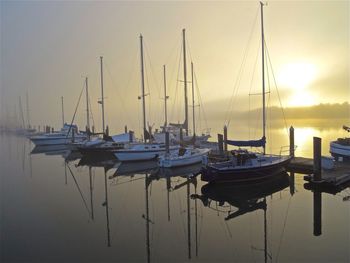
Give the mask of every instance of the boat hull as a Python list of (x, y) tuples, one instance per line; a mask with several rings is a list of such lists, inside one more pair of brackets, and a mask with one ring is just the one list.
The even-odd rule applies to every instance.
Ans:
[(330, 145), (330, 152), (332, 156), (336, 158), (341, 157), (343, 157), (347, 159), (350, 159), (350, 146), (346, 145), (343, 145), (336, 142), (331, 142)]
[[(161, 149), (137, 150), (128, 149), (124, 150), (118, 150), (113, 152), (116, 158), (121, 161), (137, 161), (152, 160), (164, 155), (165, 153), (165, 149)], [(173, 149), (171, 149), (170, 152), (176, 151), (179, 149), (177, 148)]]
[(264, 180), (268, 178), (284, 171), (287, 164), (290, 162), (291, 158), (286, 158), (280, 162), (268, 165), (248, 168), (234, 169), (220, 170), (213, 167), (209, 165), (205, 167), (203, 167), (201, 175), (201, 180), (208, 182), (240, 182), (257, 181)]
[[(29, 139), (37, 146), (52, 145), (61, 145), (68, 144), (72, 142), (72, 138), (70, 137), (54, 137), (50, 138), (40, 137), (33, 137)], [(84, 136), (76, 136), (74, 139), (75, 142), (81, 142), (85, 140), (87, 138)]]
[(189, 156), (185, 154), (181, 156), (170, 157), (164, 156), (159, 159), (159, 166), (162, 167), (169, 168), (174, 167), (185, 166), (194, 164), (199, 163), (203, 163), (204, 159), (208, 154), (210, 150), (211, 149), (202, 149), (197, 151), (200, 151)]
[(159, 161), (159, 166), (162, 167), (168, 168), (173, 167), (185, 166), (202, 162), (202, 155), (198, 155), (200, 156), (193, 156), (186, 158), (168, 159), (163, 159)]

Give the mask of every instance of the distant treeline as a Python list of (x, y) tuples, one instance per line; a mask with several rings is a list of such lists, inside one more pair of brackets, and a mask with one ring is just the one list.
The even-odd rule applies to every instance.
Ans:
[[(348, 101), (343, 103), (329, 104), (321, 104), (312, 106), (302, 107), (296, 107), (284, 108), (283, 110), (279, 107), (274, 106), (267, 109), (267, 115), (270, 120), (277, 120), (285, 118), (288, 119), (349, 119), (350, 122), (350, 105)], [(250, 111), (234, 111), (230, 114), (230, 118), (239, 118), (237, 119), (248, 118), (261, 114), (262, 109), (258, 108)], [(215, 111), (208, 115), (212, 118), (220, 119), (224, 118), (225, 113), (217, 111)]]
[[(293, 118), (298, 119), (321, 119), (344, 118), (350, 118), (350, 104), (347, 102), (340, 104), (339, 103), (335, 104), (321, 104), (313, 106), (305, 107), (298, 107), (288, 108), (284, 109), (285, 115), (288, 120)], [(277, 111), (282, 111), (277, 107), (272, 110), (272, 112)], [(278, 116), (271, 115), (271, 118), (278, 117)]]

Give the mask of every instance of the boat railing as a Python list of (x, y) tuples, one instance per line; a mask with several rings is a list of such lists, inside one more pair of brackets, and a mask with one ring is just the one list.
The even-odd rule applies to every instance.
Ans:
[[(290, 146), (288, 145), (284, 146), (281, 146), (280, 149), (279, 154), (280, 158), (281, 156), (285, 156), (290, 154)], [(294, 146), (294, 151), (293, 149), (294, 153), (297, 148), (297, 146)]]
[(203, 136), (210, 136), (211, 132), (211, 128), (204, 128), (206, 129), (202, 129), (201, 134)]

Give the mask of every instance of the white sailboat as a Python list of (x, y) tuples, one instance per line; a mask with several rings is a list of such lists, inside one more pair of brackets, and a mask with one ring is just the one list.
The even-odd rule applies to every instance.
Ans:
[[(159, 166), (169, 168), (173, 167), (184, 166), (204, 162), (211, 149), (207, 148), (195, 148), (193, 145), (172, 153), (168, 153), (163, 156), (159, 157)], [(193, 69), (193, 64), (191, 61), (192, 89), (192, 97), (193, 111), (192, 110), (193, 117), (193, 129), (194, 139), (196, 132), (195, 121), (194, 92)], [(170, 141), (166, 139), (167, 143)]]
[(210, 151), (210, 149), (205, 148), (203, 149), (199, 148), (187, 147), (181, 151), (181, 149), (178, 151), (168, 155), (161, 156), (159, 159), (159, 166), (167, 168), (183, 166), (190, 165), (203, 162), (205, 157), (207, 156)]
[(81, 142), (85, 140), (86, 140), (86, 134), (84, 133), (79, 132), (77, 125), (73, 124), (74, 123), (69, 124), (65, 123), (64, 118), (63, 97), (61, 97), (62, 107), (62, 118), (63, 126), (60, 131), (58, 131), (50, 133), (46, 133), (39, 135), (35, 135), (28, 138), (37, 146), (50, 145), (52, 145), (69, 144), (73, 142)]
[(86, 138), (86, 134), (79, 133), (78, 131), (78, 127), (77, 126), (73, 124), (68, 124), (66, 122), (59, 132), (47, 133), (30, 137), (30, 139), (36, 146), (51, 145), (68, 144), (72, 142), (81, 142), (85, 140)]
[[(341, 158), (346, 160), (350, 160), (350, 137), (346, 137), (342, 138), (339, 138), (335, 141), (330, 142), (330, 154), (338, 160)], [(343, 128), (345, 131), (350, 132), (350, 127), (348, 127), (344, 125)]]
[[(188, 119), (189, 121), (188, 114), (188, 107), (189, 109), (188, 100), (188, 85), (187, 87), (188, 82), (187, 78), (186, 41), (186, 31), (184, 28), (182, 31), (183, 65), (184, 100), (185, 118), (184, 123), (181, 124), (177, 123), (169, 123), (165, 122), (164, 126), (161, 126), (162, 132), (154, 134), (156, 141), (163, 142), (165, 139), (165, 131), (169, 132), (171, 141), (178, 143), (183, 143), (183, 142), (187, 143), (194, 144), (194, 136), (196, 144), (201, 145), (201, 143), (206, 142), (211, 137), (209, 133), (198, 135), (193, 130), (193, 135), (189, 134)], [(164, 65), (164, 88), (165, 96), (164, 94), (165, 106), (165, 116), (167, 116), (166, 108), (166, 104), (168, 97), (166, 93), (166, 86), (165, 69)], [(191, 63), (192, 67), (192, 96), (193, 94), (194, 81), (193, 74), (193, 66)], [(194, 100), (192, 100), (193, 104), (192, 106), (194, 111), (195, 104), (194, 106)]]
[[(125, 149), (122, 149), (113, 151), (114, 155), (121, 161), (138, 161), (151, 160), (165, 154), (166, 149), (165, 144), (159, 143), (150, 143), (150, 135), (147, 130), (146, 123), (146, 119), (145, 110), (146, 108), (145, 103), (145, 99), (146, 93), (145, 95), (144, 78), (144, 69), (143, 46), (143, 37), (144, 36), (140, 35), (140, 51), (141, 73), (141, 85), (142, 95), (138, 98), (142, 100), (143, 124), (144, 143), (133, 144), (125, 145)], [(179, 146), (170, 146), (170, 152), (179, 150)]]

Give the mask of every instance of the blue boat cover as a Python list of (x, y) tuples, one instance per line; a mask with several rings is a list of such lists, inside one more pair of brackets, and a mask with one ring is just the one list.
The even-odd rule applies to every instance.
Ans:
[(261, 147), (265, 146), (266, 142), (266, 138), (264, 137), (263, 136), (260, 140), (256, 140), (240, 141), (230, 140), (226, 140), (227, 144), (235, 146), (244, 147), (244, 146), (246, 147), (250, 146), (251, 147)]

